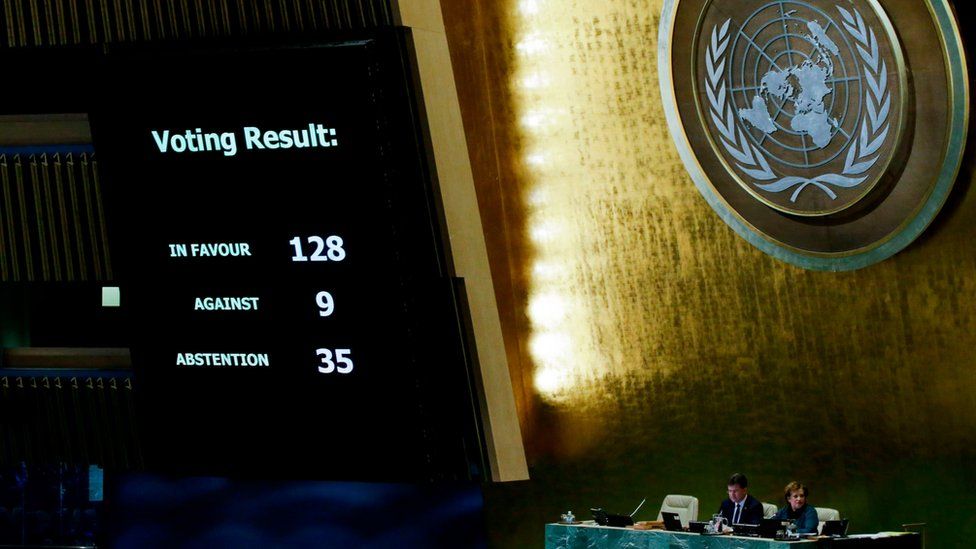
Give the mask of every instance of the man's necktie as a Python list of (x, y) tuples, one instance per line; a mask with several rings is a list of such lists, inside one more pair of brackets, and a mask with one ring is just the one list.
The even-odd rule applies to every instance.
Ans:
[(735, 512), (733, 518), (733, 524), (738, 524), (741, 516), (742, 503), (741, 502), (737, 504), (736, 505)]

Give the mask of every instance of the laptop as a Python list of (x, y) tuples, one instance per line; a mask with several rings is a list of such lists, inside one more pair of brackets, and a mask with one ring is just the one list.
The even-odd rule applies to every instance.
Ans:
[(763, 518), (759, 526), (759, 537), (772, 539), (776, 537), (778, 532), (784, 530), (784, 523), (788, 523), (788, 520), (772, 518)]
[(678, 514), (673, 512), (666, 512), (662, 511), (661, 515), (663, 519), (665, 528), (668, 531), (685, 531), (681, 523), (680, 518)]
[(599, 525), (604, 526), (610, 526), (621, 527), (633, 525), (633, 519), (626, 515), (620, 515), (609, 513), (601, 508), (591, 508), (591, 512), (595, 522)]
[(702, 534), (705, 532), (705, 529), (708, 522), (704, 521), (689, 521), (689, 531), (693, 533)]
[(844, 537), (847, 535), (848, 525), (848, 519), (843, 519), (841, 520), (830, 520), (824, 521), (823, 527), (821, 531), (821, 535), (835, 537)]
[(646, 497), (630, 515), (620, 515), (608, 513), (601, 508), (591, 508), (591, 513), (596, 523), (603, 526), (609, 526), (622, 527), (631, 526), (635, 523), (633, 517), (640, 509), (646, 501)]

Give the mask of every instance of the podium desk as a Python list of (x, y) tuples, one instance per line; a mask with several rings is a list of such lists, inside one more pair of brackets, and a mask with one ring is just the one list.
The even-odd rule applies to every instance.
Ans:
[(546, 549), (736, 549), (785, 549), (793, 546), (799, 549), (812, 549), (817, 547), (817, 541), (807, 540), (785, 542), (759, 538), (743, 537), (729, 535), (709, 536), (686, 532), (673, 532), (661, 530), (641, 530), (585, 524), (576, 525), (546, 524)]
[(896, 549), (920, 549), (921, 543), (919, 534), (910, 534), (874, 539), (862, 536), (833, 539), (828, 538), (799, 540), (790, 542), (767, 539), (728, 535), (718, 536), (708, 536), (685, 532), (672, 532), (661, 530), (637, 530), (630, 528), (606, 527), (593, 524), (566, 525), (562, 524), (547, 524), (545, 531), (545, 549), (785, 549), (793, 547), (800, 549), (828, 548), (845, 549), (875, 548)]
[(908, 533), (894, 537), (889, 537), (873, 538), (868, 535), (854, 535), (845, 538), (829, 539), (825, 539), (821, 541), (820, 546), (826, 549), (850, 549), (873, 548), (896, 549), (921, 549), (921, 535), (917, 533)]

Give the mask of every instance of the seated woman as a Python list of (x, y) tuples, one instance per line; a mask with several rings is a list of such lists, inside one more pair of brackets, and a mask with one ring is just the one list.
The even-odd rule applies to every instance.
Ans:
[(794, 481), (785, 486), (785, 499), (787, 504), (777, 512), (773, 518), (777, 519), (794, 520), (797, 527), (797, 532), (801, 534), (818, 533), (819, 519), (815, 508), (806, 503), (808, 489), (804, 484)]

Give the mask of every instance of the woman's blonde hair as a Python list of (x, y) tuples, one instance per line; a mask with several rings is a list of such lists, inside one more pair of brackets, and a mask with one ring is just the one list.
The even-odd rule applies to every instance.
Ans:
[(786, 501), (789, 502), (790, 497), (793, 492), (801, 491), (805, 497), (808, 496), (808, 489), (805, 484), (797, 481), (793, 481), (786, 485), (784, 490), (785, 494), (784, 496)]

